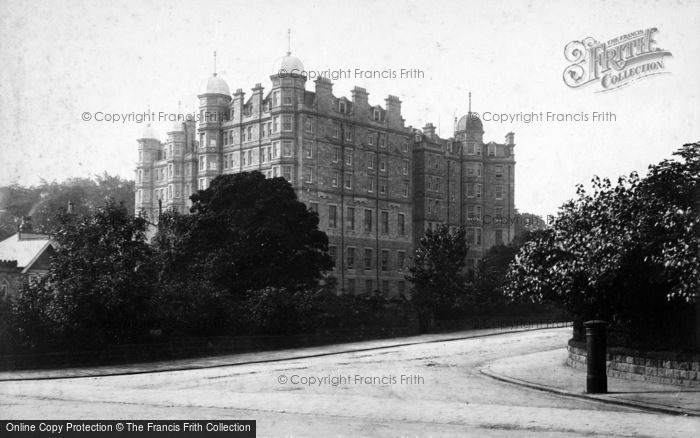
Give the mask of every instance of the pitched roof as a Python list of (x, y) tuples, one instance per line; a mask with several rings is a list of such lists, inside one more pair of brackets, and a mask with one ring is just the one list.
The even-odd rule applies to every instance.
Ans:
[(49, 246), (53, 246), (53, 244), (48, 236), (33, 234), (28, 238), (20, 238), (19, 233), (16, 233), (0, 242), (0, 260), (17, 261), (17, 267), (23, 269), (31, 265)]

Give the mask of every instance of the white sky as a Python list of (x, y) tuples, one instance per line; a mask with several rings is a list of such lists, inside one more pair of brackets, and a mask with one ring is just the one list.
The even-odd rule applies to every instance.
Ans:
[[(363, 86), (370, 92), (370, 103), (383, 105), (387, 94), (400, 96), (407, 125), (440, 124), (442, 136), (451, 136), (453, 117), (467, 111), (467, 92), (473, 91), (473, 111), (503, 113), (550, 111), (564, 113), (613, 111), (618, 121), (605, 123), (485, 123), (485, 140), (501, 142), (508, 131), (516, 132), (516, 206), (521, 210), (547, 215), (574, 195), (574, 184), (588, 182), (593, 174), (614, 177), (662, 160), (684, 143), (700, 140), (700, 3), (689, 1), (431, 1), (239, 1), (77, 1), (67, 2), (3, 0), (0, 9), (0, 185), (86, 176), (104, 171), (133, 179), (137, 138), (144, 125), (81, 121), (82, 112), (143, 112), (147, 110), (177, 112), (177, 100), (183, 99), (182, 113), (196, 111), (196, 95), (212, 68), (212, 51), (217, 50), (219, 71), (233, 89), (242, 88), (247, 92), (259, 81), (267, 88), (274, 63), (286, 50), (286, 30), (292, 28), (292, 49), (308, 70), (360, 68), (373, 70), (415, 68), (425, 71), (425, 79), (343, 79), (335, 81), (334, 94), (349, 96), (353, 85)], [(590, 36), (602, 41), (648, 27), (657, 27), (656, 44), (674, 54), (665, 60), (668, 74), (647, 78), (615, 92), (595, 94), (593, 88), (569, 89), (561, 79), (567, 64), (563, 54), (566, 43)], [(155, 124), (163, 139), (171, 123)]]

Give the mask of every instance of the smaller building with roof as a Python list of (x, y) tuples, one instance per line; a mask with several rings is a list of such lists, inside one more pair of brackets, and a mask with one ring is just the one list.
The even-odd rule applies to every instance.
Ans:
[(49, 235), (33, 232), (29, 218), (24, 218), (18, 228), (18, 232), (0, 242), (0, 299), (6, 299), (16, 295), (23, 281), (35, 281), (48, 274), (51, 257), (55, 254), (56, 247)]

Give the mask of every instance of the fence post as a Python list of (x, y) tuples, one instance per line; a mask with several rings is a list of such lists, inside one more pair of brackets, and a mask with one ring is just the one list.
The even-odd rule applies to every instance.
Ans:
[(606, 354), (607, 356), (607, 341), (606, 336), (607, 322), (599, 320), (592, 320), (584, 323), (586, 335), (587, 359), (586, 393), (607, 393)]

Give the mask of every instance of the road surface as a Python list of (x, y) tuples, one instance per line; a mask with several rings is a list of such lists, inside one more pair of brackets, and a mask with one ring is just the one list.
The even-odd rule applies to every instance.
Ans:
[[(513, 333), (453, 341), (421, 344), (310, 358), (192, 370), (131, 375), (35, 381), (0, 382), (0, 417), (8, 419), (257, 419), (258, 437), (501, 437), (524, 436), (551, 437), (591, 436), (667, 437), (674, 436), (699, 436), (699, 419), (651, 413), (533, 390), (495, 380), (480, 373), (479, 368), (492, 360), (563, 347), (570, 336), (570, 328)], [(547, 372), (547, 364), (542, 364), (542, 373)]]

